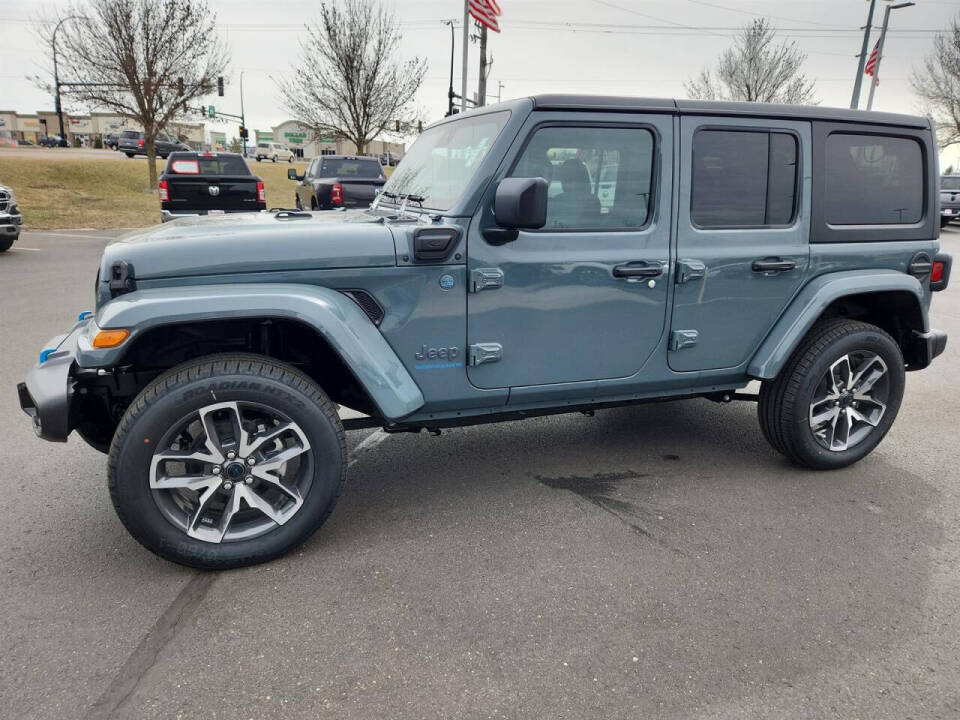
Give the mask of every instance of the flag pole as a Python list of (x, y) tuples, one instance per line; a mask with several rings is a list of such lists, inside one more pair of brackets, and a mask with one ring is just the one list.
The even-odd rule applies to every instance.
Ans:
[(858, 67), (854, 85), (850, 108), (857, 109), (859, 105), (862, 79), (865, 64), (869, 47), (869, 41), (872, 22), (875, 8), (876, 0), (870, 0), (870, 7), (868, 13), (867, 23), (864, 29), (864, 34), (861, 52), (859, 56)]
[(462, 45), (462, 64), (461, 87), (461, 112), (465, 112), (467, 108), (467, 94), (468, 60), (469, 30), (470, 20), (468, 4), (468, 0), (464, 0), (463, 32)]
[(914, 5), (914, 2), (905, 2), (892, 5), (886, 5), (884, 18), (877, 46), (877, 59), (873, 74), (866, 110), (871, 110), (873, 102), (875, 90), (879, 80), (879, 70), (883, 55), (885, 39), (888, 27), (890, 14), (893, 9), (898, 9)]

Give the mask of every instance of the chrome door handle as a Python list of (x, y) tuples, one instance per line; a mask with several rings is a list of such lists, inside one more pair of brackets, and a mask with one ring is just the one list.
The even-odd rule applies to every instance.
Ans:
[(663, 274), (663, 268), (660, 263), (652, 264), (648, 264), (642, 261), (636, 261), (615, 266), (612, 272), (613, 276), (617, 278), (624, 278), (643, 277), (648, 278), (657, 277)]

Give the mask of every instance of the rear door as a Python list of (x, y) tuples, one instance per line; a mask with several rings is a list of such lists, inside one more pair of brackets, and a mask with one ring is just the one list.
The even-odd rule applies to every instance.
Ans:
[(802, 284), (809, 262), (810, 152), (810, 123), (788, 121), (682, 116), (676, 282), (668, 359), (671, 370), (692, 371), (738, 367), (747, 361)]
[[(570, 112), (536, 112), (529, 118), (506, 162), (506, 177), (544, 177), (550, 183), (546, 227), (533, 231), (520, 231), (516, 240), (500, 245), (491, 211), (496, 182), (491, 183), (480, 210), (471, 225), (469, 243), (468, 339), (470, 346), (470, 383), (485, 389), (591, 381), (634, 376), (652, 354), (664, 332), (670, 254), (673, 116), (667, 115), (581, 113), (572, 121)], [(554, 390), (538, 389), (541, 400), (552, 392), (569, 393), (569, 386), (557, 385)], [(510, 397), (520, 402), (525, 394), (518, 392)]]

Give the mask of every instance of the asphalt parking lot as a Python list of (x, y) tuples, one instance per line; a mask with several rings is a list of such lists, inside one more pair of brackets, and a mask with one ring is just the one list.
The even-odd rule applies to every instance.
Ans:
[[(0, 489), (0, 715), (12, 718), (754, 718), (957, 718), (960, 714), (960, 468), (957, 461), (960, 408), (960, 279), (935, 299), (931, 324), (950, 333), (948, 348), (928, 371), (908, 374), (905, 402), (890, 435), (866, 461), (840, 472), (816, 473), (793, 468), (764, 443), (750, 402), (722, 405), (696, 400), (453, 430), (441, 436), (349, 433), (354, 456), (344, 496), (329, 522), (298, 553), (269, 565), (206, 575), (158, 560), (129, 537), (114, 514), (106, 489), (105, 458), (76, 438), (61, 446), (38, 441), (17, 404), (15, 387), (47, 339), (71, 325), (78, 311), (91, 308), (96, 261), (109, 232), (26, 233), (0, 260)], [(960, 258), (960, 231), (948, 229), (943, 248)]]

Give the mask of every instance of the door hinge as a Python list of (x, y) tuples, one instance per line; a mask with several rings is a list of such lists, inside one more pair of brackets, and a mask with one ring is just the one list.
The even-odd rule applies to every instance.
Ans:
[(681, 284), (703, 278), (706, 272), (706, 267), (704, 263), (697, 260), (687, 259), (677, 261), (676, 278), (676, 283)]
[(698, 339), (698, 330), (676, 330), (671, 333), (670, 342), (670, 350), (679, 350), (688, 347), (696, 346)]
[(490, 362), (496, 362), (502, 360), (502, 346), (498, 343), (478, 343), (469, 346), (469, 365), (474, 366)]
[(471, 271), (469, 288), (470, 292), (475, 293), (489, 289), (498, 289), (503, 286), (504, 274), (502, 270), (498, 268), (479, 268)]

